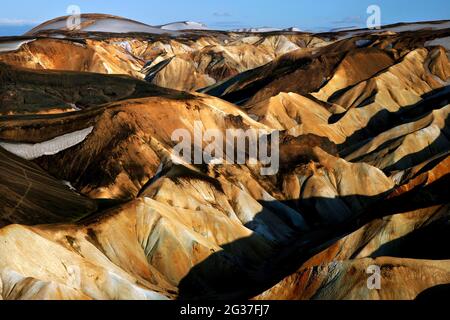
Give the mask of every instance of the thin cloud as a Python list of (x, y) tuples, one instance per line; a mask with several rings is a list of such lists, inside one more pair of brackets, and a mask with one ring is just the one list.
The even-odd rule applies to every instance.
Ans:
[(0, 18), (0, 25), (5, 26), (28, 26), (37, 24), (40, 22), (33, 20), (16, 19), (4, 18)]
[(332, 21), (332, 24), (336, 25), (349, 24), (359, 24), (364, 22), (361, 16), (349, 16), (340, 20), (334, 21)]
[(218, 17), (231, 17), (232, 15), (231, 13), (227, 12), (215, 12), (214, 11), (213, 16)]
[(210, 28), (222, 30), (239, 29), (248, 27), (247, 25), (240, 21), (215, 21), (208, 24)]

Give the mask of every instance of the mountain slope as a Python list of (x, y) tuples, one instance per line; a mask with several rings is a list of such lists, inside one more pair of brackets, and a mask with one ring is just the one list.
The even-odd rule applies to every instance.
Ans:
[[(0, 299), (150, 300), (329, 299), (367, 300), (416, 299), (450, 283), (449, 222), (450, 144), (449, 140), (450, 66), (447, 42), (450, 32), (447, 21), (388, 26), (381, 31), (350, 30), (318, 35), (291, 31), (261, 32), (223, 32), (206, 30), (194, 23), (178, 23), (155, 27), (122, 18), (103, 15), (82, 15), (82, 30), (67, 30), (62, 17), (37, 27), (29, 36), (0, 39), (0, 263)], [(194, 162), (188, 160), (189, 153), (211, 147), (212, 139), (187, 139), (190, 150), (174, 156), (181, 140), (172, 138), (177, 129), (187, 136), (214, 131), (217, 146), (230, 147), (233, 156)], [(254, 130), (269, 141), (256, 144), (260, 152), (270, 151), (271, 163), (250, 154), (255, 145), (244, 141), (241, 146), (242, 162), (230, 161), (237, 153), (235, 140), (219, 141), (230, 130)], [(372, 290), (367, 281), (380, 270), (381, 290)], [(262, 170), (273, 164), (274, 171)]]

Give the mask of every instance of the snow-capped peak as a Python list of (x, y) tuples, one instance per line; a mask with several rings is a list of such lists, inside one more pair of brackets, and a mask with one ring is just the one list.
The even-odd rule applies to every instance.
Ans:
[(197, 22), (189, 21), (185, 21), (183, 22), (176, 22), (163, 25), (158, 28), (160, 28), (164, 30), (174, 31), (187, 30), (209, 30), (209, 28), (204, 24)]

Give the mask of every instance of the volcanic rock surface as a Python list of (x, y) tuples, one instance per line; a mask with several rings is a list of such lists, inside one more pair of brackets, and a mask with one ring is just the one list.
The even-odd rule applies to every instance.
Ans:
[[(370, 300), (413, 299), (450, 282), (450, 207), (449, 203), (450, 145), (449, 116), (450, 75), (449, 47), (450, 25), (446, 21), (388, 26), (381, 31), (356, 30), (322, 34), (305, 33), (294, 30), (244, 30), (232, 32), (211, 31), (199, 23), (185, 22), (154, 26), (107, 15), (83, 15), (81, 29), (68, 30), (64, 16), (43, 24), (23, 36), (0, 39), (0, 299), (218, 299), (363, 299)], [(239, 164), (208, 162), (195, 165), (173, 155), (178, 143), (171, 135), (180, 128), (193, 137), (199, 125), (201, 134), (211, 130), (225, 135), (228, 129), (261, 130), (268, 136), (279, 136), (279, 170), (268, 176), (262, 173), (267, 163), (247, 157)], [(374, 270), (379, 270), (380, 287), (374, 289), (367, 284)], [(191, 141), (198, 149), (207, 147), (208, 141)]]

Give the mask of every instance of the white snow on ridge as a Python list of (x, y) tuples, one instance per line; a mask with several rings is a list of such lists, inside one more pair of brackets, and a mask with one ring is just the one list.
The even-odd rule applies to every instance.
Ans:
[(361, 29), (361, 27), (355, 26), (350, 26), (348, 27), (343, 27), (333, 28), (327, 31), (328, 30), (321, 30), (321, 32), (340, 32), (344, 31), (359, 30)]
[(82, 28), (83, 31), (90, 32), (99, 32), (122, 33), (128, 33), (135, 32), (146, 33), (159, 34), (170, 33), (166, 31), (156, 27), (152, 27), (148, 25), (126, 20), (117, 19), (113, 18), (108, 18), (106, 19), (99, 19), (94, 23), (86, 27)]
[(69, 188), (69, 189), (73, 191), (77, 191), (76, 188), (74, 188), (72, 184), (68, 181), (63, 180), (62, 182), (63, 184), (64, 185)]
[[(190, 21), (183, 21), (170, 23), (158, 26), (154, 26), (139, 22), (119, 17), (101, 14), (83, 14), (81, 17), (81, 31), (91, 32), (128, 33), (137, 32), (141, 33), (177, 35), (186, 30), (210, 30), (207, 26), (201, 23)], [(366, 33), (389, 32), (394, 32), (415, 31), (425, 29), (437, 30), (450, 28), (450, 21), (440, 21), (435, 23), (429, 22), (407, 23), (395, 26), (393, 25), (387, 25), (378, 30), (362, 29), (355, 27), (340, 28), (329, 30), (324, 30), (321, 32), (344, 32), (344, 38), (351, 37)], [(47, 30), (67, 30), (67, 22), (68, 17), (60, 17), (40, 25), (27, 33), (32, 34)], [(280, 28), (262, 27), (260, 28), (244, 28), (229, 31), (234, 32), (259, 33), (274, 32), (299, 32), (303, 31), (295, 27), (286, 29)], [(317, 31), (309, 31), (312, 33), (321, 33)]]
[(283, 29), (283, 31), (298, 32), (302, 32), (302, 30), (298, 28), (294, 27), (290, 27), (290, 28)]
[(282, 31), (282, 29), (276, 28), (266, 27), (262, 27), (260, 28), (245, 28), (233, 30), (232, 31), (236, 32), (240, 32), (257, 33), (262, 33), (271, 32)]
[(6, 150), (22, 158), (27, 160), (31, 160), (36, 159), (43, 156), (54, 155), (60, 152), (70, 148), (84, 141), (89, 134), (93, 131), (94, 127), (91, 127), (63, 135), (47, 141), (40, 143), (35, 144), (21, 143), (12, 143), (0, 142), (0, 147), (2, 147)]
[(415, 31), (428, 29), (431, 30), (437, 30), (450, 29), (450, 21), (446, 21), (439, 23), (409, 23), (404, 25), (396, 26), (384, 26), (379, 29), (368, 29), (350, 30), (352, 29), (347, 30), (343, 30), (340, 32), (346, 33), (344, 37), (340, 37), (340, 39), (345, 39), (360, 35), (362, 34), (373, 33), (393, 32), (398, 33), (410, 31)]
[(407, 24), (402, 26), (392, 27), (387, 27), (385, 30), (383, 27), (383, 30), (391, 31), (395, 32), (414, 31), (425, 29), (437, 30), (448, 29), (450, 28), (450, 21), (445, 22), (432, 24), (434, 23), (417, 23)]
[(18, 50), (25, 44), (35, 41), (37, 39), (32, 39), (30, 40), (20, 40), (12, 41), (0, 42), (0, 53), (7, 52), (9, 52)]
[[(42, 24), (36, 27), (27, 33), (28, 34), (33, 34), (41, 31), (50, 30), (63, 30), (67, 28), (67, 18), (63, 19), (64, 18), (60, 18), (47, 24)], [(84, 18), (80, 18), (80, 22), (83, 23), (87, 20)]]
[(188, 21), (184, 21), (186, 22), (178, 22), (170, 23), (165, 25), (159, 26), (160, 29), (165, 30), (173, 31), (190, 30), (209, 30), (209, 28), (204, 24), (196, 22)]
[(123, 48), (127, 53), (132, 54), (132, 47), (129, 41), (121, 41), (119, 42), (114, 42), (114, 44), (119, 46)]
[(441, 38), (437, 38), (433, 40), (429, 41), (424, 44), (426, 47), (429, 46), (440, 46), (444, 47), (447, 51), (450, 51), (450, 37), (445, 37)]
[[(96, 32), (119, 33), (140, 33), (163, 34), (177, 34), (176, 30), (164, 30), (158, 27), (154, 27), (140, 22), (126, 19), (118, 17), (101, 15), (99, 16), (85, 15), (80, 18), (80, 31), (87, 32)], [(67, 17), (61, 17), (38, 26), (26, 34), (34, 34), (42, 31), (51, 30), (68, 30), (67, 25)]]

